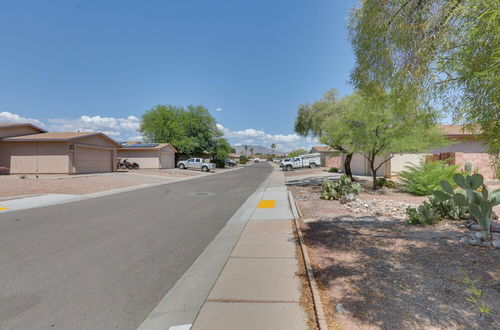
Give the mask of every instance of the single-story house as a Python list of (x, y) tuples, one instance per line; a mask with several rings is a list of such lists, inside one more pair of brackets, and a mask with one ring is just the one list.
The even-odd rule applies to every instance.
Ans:
[[(495, 178), (495, 172), (491, 166), (491, 161), (490, 157), (486, 152), (486, 147), (484, 143), (476, 139), (472, 133), (463, 131), (462, 125), (438, 125), (445, 137), (451, 143), (442, 147), (430, 150), (425, 153), (410, 153), (398, 154), (388, 161), (384, 163), (377, 172), (378, 176), (390, 177), (405, 169), (405, 166), (412, 164), (417, 164), (426, 158), (446, 160), (450, 163), (462, 166), (468, 162), (472, 163), (474, 169), (476, 169), (487, 178)], [(351, 170), (354, 175), (371, 175), (368, 161), (360, 154), (354, 154), (351, 163)], [(379, 164), (385, 160), (387, 156), (382, 156), (376, 160), (376, 164)], [(342, 155), (342, 163), (345, 156)]]
[(171, 145), (167, 143), (158, 143), (146, 144), (125, 142), (118, 149), (118, 157), (121, 158), (128, 159), (129, 161), (138, 163), (140, 168), (145, 168), (166, 169), (175, 168), (175, 154), (179, 152)]
[[(47, 132), (30, 124), (17, 124), (18, 135), (12, 136), (12, 126), (5, 124), (0, 124), (0, 166), (5, 166), (11, 174), (74, 174), (104, 172), (110, 172), (116, 169), (116, 148), (119, 144), (100, 132)], [(35, 128), (34, 132), (25, 135), (29, 130)]]
[(236, 153), (232, 153), (228, 155), (228, 158), (238, 163), (239, 163), (240, 159), (240, 155)]
[(330, 147), (326, 146), (313, 146), (309, 152), (310, 153), (320, 153), (321, 165), (322, 167), (326, 167), (330, 168), (332, 167), (341, 168), (342, 164), (342, 158), (339, 151), (336, 151)]

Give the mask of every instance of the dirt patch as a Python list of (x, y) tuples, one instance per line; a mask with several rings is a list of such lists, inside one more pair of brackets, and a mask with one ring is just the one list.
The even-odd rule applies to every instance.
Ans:
[(19, 176), (12, 175), (10, 176), (0, 176), (0, 197), (19, 196), (45, 194), (53, 193), (54, 194), (85, 194), (107, 190), (127, 187), (139, 184), (135, 181), (124, 178), (116, 178), (112, 177), (95, 175), (85, 176), (40, 176), (37, 178), (33, 175), (28, 175), (23, 179)]
[(321, 167), (313, 169), (303, 168), (290, 171), (284, 171), (285, 177), (291, 177), (307, 175), (314, 175), (325, 174), (323, 175), (336, 174), (334, 173), (330, 173), (329, 174), (328, 169)]
[[(373, 215), (353, 215), (348, 208), (336, 201), (319, 200), (315, 198), (319, 188), (314, 186), (290, 186), (304, 217), (303, 231), (305, 240), (312, 258), (326, 313), (345, 329), (500, 329), (500, 251), (462, 244), (457, 239), (467, 231), (459, 221), (442, 222), (435, 226), (419, 227), (407, 225), (404, 221), (381, 219)], [(490, 309), (489, 315), (482, 315), (475, 304), (468, 300), (471, 280), (482, 295), (478, 301)], [(427, 199), (401, 194), (393, 191), (392, 199), (404, 202), (413, 202)], [(391, 200), (391, 194), (381, 195), (361, 194), (360, 199), (374, 198)], [(336, 307), (340, 303), (346, 312), (338, 312)]]

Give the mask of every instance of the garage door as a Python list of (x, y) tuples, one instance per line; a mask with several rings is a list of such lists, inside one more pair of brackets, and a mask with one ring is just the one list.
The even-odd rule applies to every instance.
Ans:
[(366, 175), (367, 173), (365, 163), (365, 158), (360, 154), (355, 153), (357, 154), (354, 154), (351, 160), (351, 170), (354, 175)]
[(162, 152), (160, 154), (160, 164), (161, 168), (170, 169), (175, 167), (174, 161), (175, 162), (174, 158), (174, 154), (170, 153)]
[(112, 158), (113, 152), (110, 150), (93, 148), (83, 147), (75, 147), (75, 153), (74, 162), (75, 172), (79, 174), (86, 173), (108, 172), (112, 171)]

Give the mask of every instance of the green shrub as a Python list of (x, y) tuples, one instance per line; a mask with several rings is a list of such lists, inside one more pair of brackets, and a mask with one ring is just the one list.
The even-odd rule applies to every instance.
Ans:
[(362, 190), (362, 186), (358, 183), (352, 182), (350, 178), (346, 175), (342, 175), (337, 181), (332, 181), (328, 178), (324, 178), (322, 185), (322, 189), (320, 198), (328, 200), (334, 200), (338, 199), (343, 196), (350, 194), (359, 194)]
[(397, 186), (396, 185), (394, 181), (386, 179), (387, 178), (377, 178), (376, 181), (377, 186), (380, 187), (385, 187), (393, 189)]
[(328, 171), (328, 172), (333, 173), (338, 173), (339, 171), (340, 170), (336, 167), (331, 167)]
[(411, 225), (430, 225), (442, 220), (441, 216), (434, 208), (429, 202), (424, 202), (416, 208), (410, 207), (406, 208), (407, 219), (407, 223)]
[(436, 161), (434, 162), (422, 162), (418, 165), (413, 164), (404, 167), (407, 169), (398, 173), (401, 178), (404, 189), (411, 194), (420, 195), (428, 195), (432, 194), (432, 191), (439, 188), (439, 183), (444, 180), (454, 185), (453, 179), (453, 175), (457, 172), (458, 166), (454, 165), (449, 165), (444, 161)]
[(246, 164), (249, 160), (249, 158), (247, 156), (243, 155), (241, 155), (240, 158), (240, 164)]
[(441, 201), (434, 197), (429, 197), (429, 202), (435, 211), (443, 218), (454, 220), (465, 220), (469, 219), (469, 212), (467, 207), (457, 205), (453, 200)]

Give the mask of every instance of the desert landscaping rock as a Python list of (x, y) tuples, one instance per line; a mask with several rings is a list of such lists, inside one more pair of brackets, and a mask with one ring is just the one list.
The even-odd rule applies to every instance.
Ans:
[(485, 234), (482, 232), (475, 232), (474, 236), (480, 240), (484, 240), (485, 238)]
[(463, 244), (467, 244), (469, 241), (469, 237), (465, 236), (461, 238), (460, 238), (459, 242)]
[(476, 237), (472, 238), (469, 239), (469, 244), (475, 246), (477, 246), (481, 244), (481, 240)]
[(411, 207), (416, 207), (415, 204), (408, 203), (395, 201), (378, 199), (366, 200), (362, 201), (358, 199), (347, 203), (346, 207), (354, 213), (359, 214), (365, 215), (369, 215), (384, 216), (392, 218), (396, 220), (404, 220), (406, 217), (406, 208)]

